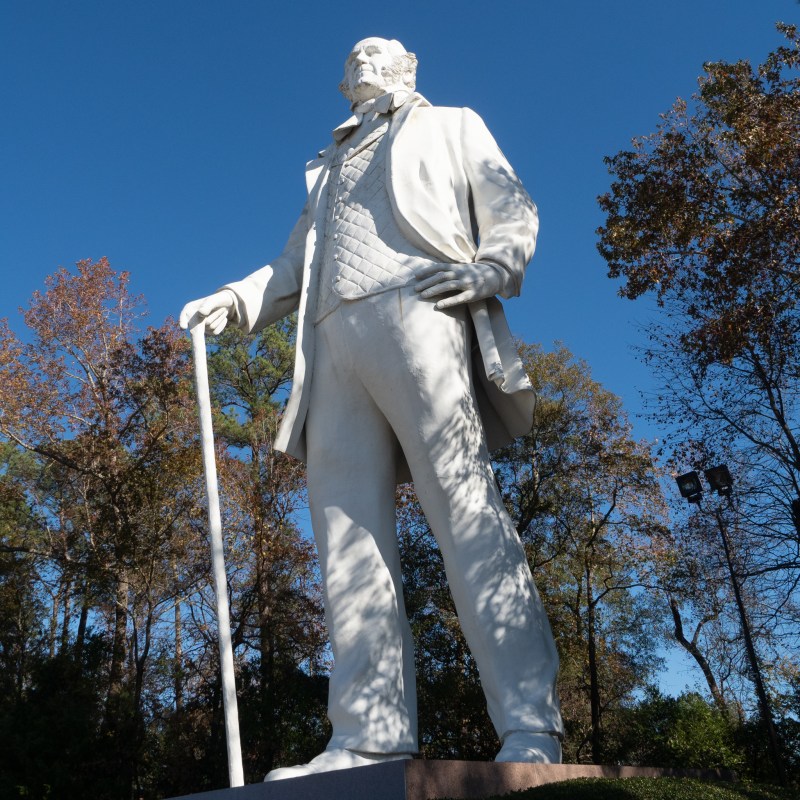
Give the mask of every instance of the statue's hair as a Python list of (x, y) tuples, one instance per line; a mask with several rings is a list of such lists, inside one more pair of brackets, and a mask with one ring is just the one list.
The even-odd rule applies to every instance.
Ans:
[[(402, 83), (410, 90), (414, 90), (416, 86), (416, 74), (418, 61), (416, 55), (410, 52), (405, 52), (394, 57), (390, 66), (384, 69), (383, 75), (390, 78), (390, 82), (395, 84)], [(353, 102), (356, 99), (350, 95), (347, 84), (347, 77), (346, 74), (342, 81), (339, 85), (339, 89), (342, 93), (349, 101)]]

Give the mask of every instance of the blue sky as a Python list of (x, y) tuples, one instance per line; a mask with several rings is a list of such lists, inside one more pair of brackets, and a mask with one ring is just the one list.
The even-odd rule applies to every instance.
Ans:
[[(540, 240), (520, 297), (506, 304), (512, 330), (524, 339), (549, 345), (559, 339), (589, 364), (596, 379), (623, 398), (632, 415), (641, 408), (639, 392), (653, 386), (631, 349), (641, 337), (636, 326), (656, 312), (652, 307), (619, 299), (595, 247), (595, 230), (602, 222), (595, 198), (609, 186), (603, 157), (627, 147), (632, 136), (650, 133), (677, 96), (690, 96), (705, 60), (750, 58), (756, 64), (782, 41), (774, 22), (800, 22), (797, 0), (706, 0), (574, 2), (409, 0), (403, 3), (301, 2), (170, 0), (129, 2), (0, 0), (0, 102), (5, 116), (0, 129), (0, 312), (20, 331), (18, 309), (56, 268), (107, 255), (115, 269), (130, 271), (132, 290), (146, 296), (152, 325), (178, 314), (183, 304), (257, 268), (279, 253), (304, 201), (303, 167), (329, 140), (330, 130), (349, 114), (338, 89), (344, 59), (355, 40), (373, 35), (399, 39), (419, 57), (418, 88), (434, 104), (473, 107), (485, 120), (537, 204), (541, 215)], [(636, 434), (653, 439), (659, 432), (634, 417)], [(687, 671), (674, 676), (678, 688), (694, 679)]]

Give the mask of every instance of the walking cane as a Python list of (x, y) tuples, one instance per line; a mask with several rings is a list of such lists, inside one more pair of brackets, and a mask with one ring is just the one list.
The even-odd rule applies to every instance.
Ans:
[(216, 599), (227, 749), (230, 787), (244, 786), (231, 635), (220, 509), (212, 423), (204, 328), (204, 319), (199, 319), (190, 329), (192, 341), (201, 435), (201, 440), (207, 497), (213, 574)]

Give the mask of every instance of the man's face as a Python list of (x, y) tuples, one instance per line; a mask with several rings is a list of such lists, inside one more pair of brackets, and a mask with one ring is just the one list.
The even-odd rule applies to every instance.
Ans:
[(356, 44), (345, 62), (345, 74), (344, 81), (352, 98), (359, 102), (377, 97), (384, 93), (392, 81), (390, 70), (395, 57), (390, 48), (390, 43), (386, 40), (378, 38), (368, 38)]

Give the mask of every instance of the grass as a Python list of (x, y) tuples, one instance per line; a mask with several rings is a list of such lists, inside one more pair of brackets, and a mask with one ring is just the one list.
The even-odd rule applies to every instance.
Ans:
[[(800, 794), (797, 789), (786, 789), (769, 786), (735, 783), (702, 781), (697, 779), (664, 777), (660, 778), (632, 778), (622, 779), (584, 778), (549, 784), (522, 791), (509, 793), (502, 796), (502, 800), (799, 800)], [(501, 800), (494, 797), (485, 800)]]

